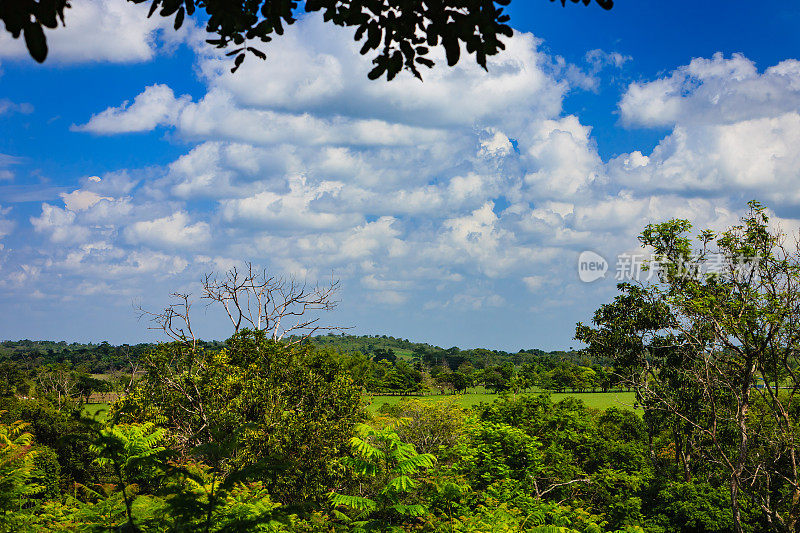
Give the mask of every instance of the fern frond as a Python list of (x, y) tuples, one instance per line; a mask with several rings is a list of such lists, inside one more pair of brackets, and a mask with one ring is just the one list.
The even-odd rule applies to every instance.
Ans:
[(351, 522), (352, 520), (350, 517), (340, 511), (339, 511), (335, 509), (333, 511), (333, 515), (340, 520), (344, 522)]
[(393, 471), (404, 474), (411, 474), (416, 472), (421, 468), (431, 468), (436, 461), (436, 457), (431, 454), (418, 454), (420, 455), (415, 455), (401, 461), (399, 461)]
[(368, 498), (356, 496), (345, 495), (337, 493), (331, 493), (329, 497), (331, 503), (335, 506), (343, 506), (360, 511), (374, 511), (377, 507), (376, 502)]
[(385, 453), (376, 447), (370, 444), (367, 440), (356, 437), (352, 437), (350, 443), (354, 452), (368, 459), (377, 458), (382, 459), (385, 455)]
[(360, 474), (365, 475), (374, 476), (377, 471), (377, 466), (373, 463), (360, 458), (344, 457), (339, 461), (345, 466)]
[(428, 512), (427, 507), (421, 504), (412, 504), (408, 505), (396, 504), (390, 508), (394, 510), (399, 514), (407, 516), (422, 516)]
[(405, 475), (401, 475), (389, 481), (381, 491), (381, 493), (385, 494), (393, 492), (398, 493), (407, 492), (417, 486), (418, 482)]

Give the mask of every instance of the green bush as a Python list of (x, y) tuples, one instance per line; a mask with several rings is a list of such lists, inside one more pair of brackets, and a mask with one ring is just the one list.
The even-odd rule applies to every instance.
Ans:
[(42, 487), (42, 491), (38, 496), (43, 499), (57, 499), (60, 495), (61, 467), (58, 461), (58, 454), (51, 448), (44, 445), (35, 445), (32, 449), (34, 456), (34, 467), (31, 477), (31, 481)]

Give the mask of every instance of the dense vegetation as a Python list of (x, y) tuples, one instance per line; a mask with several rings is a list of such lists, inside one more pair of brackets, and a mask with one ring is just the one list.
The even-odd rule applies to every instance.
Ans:
[[(143, 357), (143, 373), (125, 398), (116, 403), (107, 426), (80, 418), (75, 405), (59, 401), (50, 393), (26, 399), (5, 396), (2, 432), (7, 442), (0, 468), (0, 482), (8, 487), (2, 519), (9, 530), (93, 530), (115, 525), (139, 531), (226, 530), (318, 531), (397, 528), (436, 531), (532, 530), (546, 524), (596, 531), (615, 530), (642, 522), (641, 495), (648, 473), (644, 423), (634, 413), (615, 409), (591, 412), (575, 399), (554, 404), (545, 396), (518, 396), (465, 413), (451, 401), (431, 403), (405, 399), (377, 417), (368, 419), (359, 390), (337, 352), (308, 345), (278, 343), (247, 329), (230, 338), (224, 349), (195, 349), (179, 343), (164, 344)], [(607, 487), (601, 492), (586, 489), (596, 484)], [(609, 502), (621, 510), (606, 512)]]
[[(336, 352), (356, 383), (368, 392), (378, 394), (413, 394), (454, 391), (464, 392), (471, 387), (484, 387), (495, 392), (539, 389), (557, 392), (598, 390), (607, 391), (623, 386), (613, 368), (613, 360), (583, 351), (544, 351), (535, 348), (512, 353), (499, 350), (444, 348), (387, 336), (357, 336), (331, 333), (303, 339), (303, 343)], [(17, 375), (16, 387), (23, 393), (50, 371), (58, 370), (64, 373), (66, 396), (73, 390), (70, 380), (84, 392), (126, 391), (131, 376), (148, 352), (160, 349), (158, 344), (145, 344), (113, 346), (108, 343), (92, 344), (23, 340), (0, 342), (0, 371)], [(220, 350), (227, 343), (198, 341), (198, 346), (205, 351)], [(109, 380), (90, 379), (98, 373)], [(288, 337), (287, 342), (300, 341), (300, 337)]]
[[(704, 253), (714, 245), (729, 258), (747, 256), (750, 268), (700, 273), (684, 220), (649, 226), (641, 239), (660, 254), (658, 279), (650, 285), (621, 284), (619, 297), (597, 310), (591, 325), (578, 324), (577, 337), (588, 344), (588, 352), (551, 354), (531, 350), (512, 354), (483, 350), (443, 349), (392, 338), (324, 335), (309, 342), (258, 328), (240, 328), (224, 343), (201, 343), (188, 335), (140, 350), (128, 374), (89, 377), (65, 344), (29, 343), (41, 353), (35, 364), (23, 365), (16, 345), (7, 343), (0, 376), (0, 531), (246, 531), (595, 532), (797, 532), (800, 501), (797, 344), (800, 339), (800, 255), (787, 251), (779, 234), (770, 231), (763, 208), (755, 203), (742, 224), (719, 235), (700, 233)], [(499, 400), (463, 410), (453, 395), (435, 401), (405, 398), (372, 414), (365, 409), (365, 393), (375, 388), (401, 391), (458, 390), (457, 375), (503, 392)], [(602, 388), (632, 386), (643, 413), (618, 408), (588, 409), (577, 396), (554, 402), (548, 393), (524, 393), (525, 389)], [(102, 422), (80, 414), (89, 378), (118, 388), (119, 396)]]
[[(116, 346), (104, 341), (98, 344), (70, 343), (63, 341), (22, 340), (16, 341), (7, 340), (0, 342), (0, 362), (12, 361), (27, 368), (34, 368), (54, 364), (67, 364), (74, 367), (81, 367), (89, 374), (104, 374), (119, 371), (129, 371), (130, 367), (142, 358), (145, 353), (153, 349), (157, 345), (149, 343), (142, 343), (134, 345), (125, 344)], [(211, 341), (201, 344), (210, 348), (219, 347), (223, 343)]]
[[(259, 332), (243, 330), (220, 347), (161, 344), (142, 354), (139, 376), (104, 424), (80, 416), (81, 396), (65, 397), (30, 382), (27, 399), (13, 393), (13, 385), (4, 386), (0, 435), (5, 444), (0, 461), (0, 484), (5, 485), (1, 526), (10, 531), (94, 531), (116, 526), (129, 531), (355, 531), (359, 530), (492, 531), (666, 531), (695, 530), (726, 531), (730, 524), (725, 490), (708, 484), (686, 483), (672, 458), (671, 433), (663, 428), (653, 434), (639, 415), (622, 409), (590, 410), (575, 398), (553, 403), (547, 395), (515, 395), (465, 412), (454, 399), (433, 402), (405, 399), (372, 417), (365, 411), (361, 387), (353, 380), (352, 360), (364, 358), (313, 344), (276, 343)], [(515, 377), (525, 366), (513, 367)]]

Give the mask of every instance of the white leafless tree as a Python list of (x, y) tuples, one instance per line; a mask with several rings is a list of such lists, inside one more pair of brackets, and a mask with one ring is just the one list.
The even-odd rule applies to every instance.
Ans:
[(194, 349), (197, 343), (197, 339), (192, 329), (190, 314), (190, 309), (192, 305), (189, 293), (181, 293), (175, 292), (170, 295), (175, 302), (168, 305), (162, 310), (154, 312), (145, 309), (139, 305), (135, 307), (140, 314), (139, 318), (149, 318), (153, 325), (148, 328), (150, 329), (162, 330), (171, 340), (190, 345)]
[[(311, 285), (306, 282), (299, 282), (293, 277), (286, 278), (269, 274), (267, 269), (254, 266), (251, 262), (245, 262), (242, 268), (234, 267), (219, 276), (213, 273), (205, 275), (201, 282), (202, 288), (201, 299), (207, 301), (208, 305), (218, 304), (223, 308), (233, 327), (235, 333), (245, 328), (263, 331), (276, 342), (291, 336), (291, 344), (299, 342), (320, 331), (342, 331), (349, 328), (322, 324), (320, 313), (334, 310), (339, 303), (335, 298), (340, 282), (332, 278), (329, 283)], [(190, 315), (192, 304), (190, 294), (175, 292), (171, 296), (175, 302), (157, 312), (148, 311), (139, 306), (140, 317), (148, 317), (153, 323), (152, 329), (163, 330), (170, 339), (196, 347), (197, 338), (193, 330)]]
[(60, 410), (66, 402), (77, 394), (77, 382), (75, 374), (71, 369), (60, 364), (46, 366), (39, 369), (36, 376), (36, 382), (38, 391), (45, 394), (50, 394), (57, 402), (57, 409)]
[(331, 279), (330, 283), (324, 285), (316, 284), (312, 286), (294, 279), (272, 276), (264, 269), (258, 268), (248, 261), (241, 270), (234, 266), (221, 277), (211, 274), (206, 275), (202, 281), (203, 291), (202, 298), (212, 303), (219, 303), (224, 309), (236, 333), (242, 328), (265, 331), (273, 340), (280, 340), (287, 336), (296, 336), (303, 339), (321, 330), (328, 331), (345, 329), (337, 326), (325, 326), (320, 324), (321, 317), (316, 312), (334, 310), (338, 303), (334, 298), (340, 286), (338, 280)]
[[(318, 331), (342, 330), (347, 328), (322, 325), (320, 313), (333, 310), (338, 302), (334, 299), (340, 283), (333, 279), (326, 285), (301, 283), (294, 279), (268, 275), (267, 269), (257, 268), (251, 263), (245, 263), (243, 267), (234, 267), (220, 275), (210, 274), (203, 276), (200, 298), (210, 306), (222, 306), (236, 333), (244, 329), (263, 331), (271, 339), (296, 344)], [(172, 293), (173, 303), (156, 312), (146, 310), (139, 306), (140, 318), (148, 318), (152, 323), (151, 328), (161, 330), (171, 339), (180, 343), (176, 348), (146, 354), (142, 363), (145, 378), (158, 383), (155, 389), (180, 399), (175, 405), (174, 415), (170, 421), (180, 442), (187, 448), (217, 439), (211, 430), (212, 413), (197, 378), (206, 372), (208, 360), (198, 350), (198, 338), (191, 318), (193, 302), (189, 293)]]

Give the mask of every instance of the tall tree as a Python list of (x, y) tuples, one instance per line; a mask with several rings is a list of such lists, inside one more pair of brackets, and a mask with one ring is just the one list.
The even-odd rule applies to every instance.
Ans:
[[(767, 528), (783, 532), (796, 531), (800, 517), (800, 448), (798, 351), (800, 344), (800, 246), (770, 225), (765, 207), (754, 201), (741, 223), (719, 234), (708, 230), (698, 233), (699, 246), (693, 246), (690, 238), (691, 224), (683, 219), (647, 226), (640, 237), (641, 244), (651, 247), (657, 259), (658, 281), (640, 287), (622, 286), (623, 294), (613, 303), (602, 307), (594, 316), (595, 328), (578, 324), (577, 336), (594, 350), (614, 355), (619, 367), (625, 367), (647, 412), (665, 417), (686, 437), (684, 452), (691, 446), (706, 465), (714, 465), (728, 479), (735, 532), (743, 531), (742, 504), (759, 509)], [(689, 475), (689, 458), (683, 457)]]
[(184, 457), (198, 456), (223, 475), (243, 469), (260, 472), (260, 478), (268, 481), (269, 491), (284, 502), (293, 503), (319, 498), (341, 475), (333, 466), (334, 460), (346, 451), (349, 438), (364, 415), (360, 391), (344, 368), (328, 353), (318, 351), (307, 345), (290, 345), (267, 339), (263, 331), (242, 330), (228, 340), (223, 350), (195, 350), (178, 343), (163, 344), (142, 360), (144, 374), (127, 396), (115, 404), (115, 420), (140, 423), (155, 420), (168, 431), (173, 445)]

